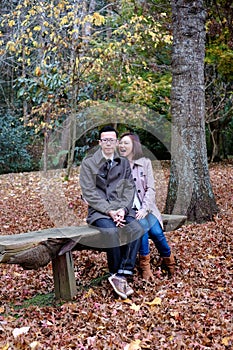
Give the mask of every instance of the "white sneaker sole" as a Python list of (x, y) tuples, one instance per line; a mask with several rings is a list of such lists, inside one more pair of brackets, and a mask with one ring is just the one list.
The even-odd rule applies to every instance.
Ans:
[(123, 298), (123, 299), (127, 299), (127, 295), (125, 293), (121, 292), (120, 291), (116, 289), (115, 285), (112, 280), (112, 278), (116, 278), (114, 275), (108, 278), (108, 279), (113, 288), (116, 293), (117, 294)]

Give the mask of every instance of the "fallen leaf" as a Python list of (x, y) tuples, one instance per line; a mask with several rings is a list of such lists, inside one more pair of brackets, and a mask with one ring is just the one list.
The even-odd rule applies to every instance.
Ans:
[[(210, 176), (219, 211), (213, 220), (200, 224), (190, 223), (172, 232), (165, 232), (177, 261), (175, 277), (169, 280), (156, 264), (159, 253), (151, 240), (151, 266), (154, 276), (158, 276), (153, 283), (144, 283), (136, 266), (132, 287), (137, 291), (132, 298), (126, 300), (114, 299), (115, 295), (110, 287), (107, 279), (108, 269), (106, 252), (85, 251), (72, 251), (77, 285), (77, 295), (72, 302), (58, 303), (53, 300), (54, 287), (52, 263), (38, 270), (23, 270), (19, 265), (0, 264), (0, 282), (1, 296), (0, 307), (6, 309), (0, 315), (0, 350), (8, 350), (18, 347), (34, 350), (45, 349), (95, 349), (147, 349), (213, 349), (217, 348), (232, 349), (233, 338), (230, 332), (232, 325), (232, 247), (233, 221), (232, 193), (233, 175), (233, 160), (210, 165)], [(43, 205), (40, 172), (11, 174), (0, 175), (0, 235), (10, 235), (54, 227), (54, 223)], [(48, 182), (48, 186), (62, 192), (62, 196), (53, 203), (51, 208), (60, 219), (63, 208), (62, 203), (66, 202), (64, 224), (80, 226), (84, 224), (87, 210), (81, 199), (77, 199), (81, 193), (76, 169), (72, 169), (72, 175), (68, 181), (56, 180), (54, 188), (52, 177)], [(156, 171), (157, 203), (162, 211), (166, 199), (167, 191), (167, 184), (161, 185), (160, 177)], [(31, 325), (29, 332), (14, 339), (12, 333), (14, 329), (24, 325)], [(65, 215), (75, 214), (76, 220), (71, 223)], [(169, 181), (169, 163), (163, 172)], [(67, 209), (68, 202), (74, 204), (73, 210)], [(135, 339), (141, 339), (141, 343), (135, 343)], [(30, 307), (25, 307), (29, 301)], [(54, 176), (60, 172), (56, 170)], [(140, 310), (136, 311), (139, 304)]]
[(5, 311), (5, 307), (4, 306), (0, 306), (0, 313), (4, 313)]
[(10, 349), (10, 344), (8, 343), (2, 347), (1, 350), (6, 350)]
[(226, 337), (222, 338), (222, 344), (226, 346), (230, 345), (229, 344), (229, 340), (231, 340), (231, 338), (229, 337)]
[(154, 300), (150, 302), (144, 302), (150, 306), (161, 305), (162, 300), (160, 299), (162, 298), (157, 297), (155, 298), (154, 299)]
[(124, 348), (124, 350), (140, 350), (141, 348), (140, 346), (141, 340), (138, 339), (131, 342), (131, 343), (126, 345)]
[(180, 316), (179, 312), (175, 311), (176, 312), (170, 312), (170, 315), (174, 317), (174, 318), (178, 320), (180, 317)]
[(130, 309), (134, 310), (135, 311), (139, 311), (139, 310), (141, 306), (140, 305), (136, 305), (134, 302), (130, 307)]
[(27, 334), (30, 328), (31, 327), (22, 327), (20, 328), (15, 328), (12, 333), (13, 333), (14, 338), (16, 338), (21, 335), (23, 334)]
[(30, 348), (34, 350), (35, 349), (38, 347), (42, 346), (41, 345), (38, 341), (33, 341), (33, 342), (29, 344)]

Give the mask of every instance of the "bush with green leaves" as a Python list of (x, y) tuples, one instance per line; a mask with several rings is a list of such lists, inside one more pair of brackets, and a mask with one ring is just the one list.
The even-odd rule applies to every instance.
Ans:
[(5, 114), (1, 116), (0, 127), (0, 174), (16, 172), (30, 171), (32, 166), (32, 161), (27, 149), (28, 144), (30, 139), (26, 129), (18, 117), (9, 114)]

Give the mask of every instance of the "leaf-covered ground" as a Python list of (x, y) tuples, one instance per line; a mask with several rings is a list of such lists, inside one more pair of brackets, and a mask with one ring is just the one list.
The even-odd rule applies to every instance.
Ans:
[[(220, 211), (214, 221), (203, 224), (191, 224), (166, 234), (177, 259), (176, 274), (172, 280), (156, 266), (157, 252), (151, 244), (153, 268), (155, 281), (151, 283), (143, 283), (137, 270), (131, 282), (135, 292), (131, 298), (125, 301), (116, 298), (107, 280), (107, 267), (105, 254), (92, 251), (73, 252), (78, 290), (78, 295), (73, 302), (56, 303), (53, 294), (53, 282), (51, 264), (36, 271), (25, 271), (21, 267), (12, 265), (0, 265), (0, 349), (80, 349), (84, 350), (115, 349), (131, 350), (138, 349), (233, 349), (233, 250), (232, 245), (233, 223), (233, 162), (224, 162), (210, 166), (210, 174), (213, 188)], [(0, 176), (0, 234), (13, 234), (47, 228), (56, 225), (76, 224), (81, 225), (85, 219), (86, 209), (81, 200), (77, 174), (73, 173), (69, 182), (62, 182), (63, 174), (55, 171), (51, 177), (44, 179), (40, 173), (9, 174)], [(161, 211), (166, 195), (166, 184), (168, 177), (168, 169), (165, 163), (156, 181), (165, 183), (158, 185), (157, 198)]]

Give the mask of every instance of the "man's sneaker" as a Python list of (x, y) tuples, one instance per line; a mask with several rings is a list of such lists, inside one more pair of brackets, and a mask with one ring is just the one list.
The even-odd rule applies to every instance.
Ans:
[(125, 291), (126, 289), (126, 283), (127, 283), (126, 279), (119, 277), (115, 275), (113, 275), (108, 278), (108, 279), (113, 288), (116, 293), (124, 299), (127, 299), (127, 296)]
[(125, 289), (125, 293), (127, 296), (127, 297), (133, 294), (134, 292), (134, 291), (127, 282), (126, 280)]

